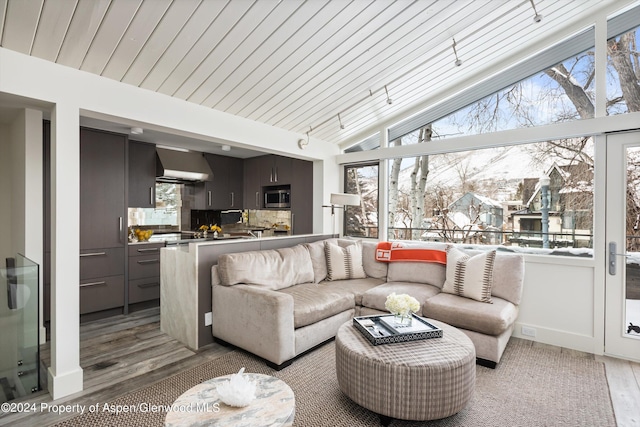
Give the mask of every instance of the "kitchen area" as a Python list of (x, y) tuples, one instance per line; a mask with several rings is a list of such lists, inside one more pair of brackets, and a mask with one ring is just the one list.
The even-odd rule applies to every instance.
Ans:
[[(160, 306), (161, 302), (161, 249), (167, 247), (187, 249), (191, 244), (267, 240), (308, 235), (313, 232), (312, 194), (313, 190), (313, 162), (270, 154), (258, 153), (250, 157), (235, 157), (215, 146), (210, 150), (218, 153), (188, 151), (178, 147), (158, 146), (152, 142), (133, 140), (134, 136), (104, 130), (83, 127), (80, 131), (80, 321), (85, 322)], [(50, 245), (45, 240), (44, 283), (44, 324), (50, 319)], [(48, 168), (49, 123), (45, 122), (44, 130), (45, 152), (45, 168)], [(50, 183), (45, 182), (45, 207), (49, 208)]]

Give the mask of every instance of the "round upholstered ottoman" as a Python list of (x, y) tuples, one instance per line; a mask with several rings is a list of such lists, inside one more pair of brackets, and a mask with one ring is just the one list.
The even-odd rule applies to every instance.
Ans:
[(449, 325), (433, 320), (428, 321), (443, 330), (443, 337), (373, 346), (350, 321), (340, 327), (336, 337), (336, 367), (339, 389), (356, 403), (382, 416), (383, 424), (386, 417), (407, 420), (433, 420), (448, 417), (462, 410), (472, 397), (475, 387), (475, 346), (464, 333)]

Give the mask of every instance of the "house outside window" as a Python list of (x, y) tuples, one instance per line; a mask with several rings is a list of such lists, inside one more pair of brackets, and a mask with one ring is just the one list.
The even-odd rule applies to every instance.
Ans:
[[(593, 248), (593, 137), (584, 137), (459, 152), (390, 160), (389, 239), (433, 241), (477, 245), (499, 245), (505, 247), (544, 248), (556, 254), (575, 255), (578, 248)], [(543, 190), (539, 179), (544, 176), (549, 177), (549, 185), (544, 195), (547, 200), (548, 232), (543, 237)]]

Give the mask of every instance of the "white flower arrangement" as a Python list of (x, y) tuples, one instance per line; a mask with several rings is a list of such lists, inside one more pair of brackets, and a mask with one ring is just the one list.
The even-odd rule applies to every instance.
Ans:
[(407, 294), (401, 294), (397, 295), (395, 292), (388, 295), (385, 304), (385, 308), (395, 315), (399, 315), (404, 317), (408, 317), (411, 313), (415, 313), (420, 309), (420, 305), (418, 301), (413, 297)]

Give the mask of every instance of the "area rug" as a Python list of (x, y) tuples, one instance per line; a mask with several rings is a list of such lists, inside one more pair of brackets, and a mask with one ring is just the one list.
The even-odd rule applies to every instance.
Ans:
[[(458, 414), (445, 419), (430, 422), (392, 421), (392, 427), (439, 426), (471, 426), (475, 427), (516, 426), (598, 426), (616, 426), (606, 378), (604, 364), (589, 358), (576, 357), (557, 349), (539, 348), (524, 340), (511, 340), (498, 367), (494, 370), (478, 366), (475, 395), (468, 406)], [(226, 354), (217, 359), (118, 398), (109, 404), (131, 407), (142, 403), (144, 408), (153, 405), (169, 405), (184, 392), (195, 385), (210, 378), (237, 372), (242, 366), (249, 372), (268, 374), (282, 379), (293, 389), (296, 401), (295, 426), (341, 426), (348, 427), (380, 425), (378, 416), (352, 402), (339, 391), (335, 371), (334, 343), (331, 342), (297, 360), (290, 366), (280, 371), (269, 368), (260, 359), (238, 350)], [(77, 416), (57, 426), (160, 426), (164, 424), (165, 413), (141, 413), (137, 412), (114, 414), (107, 411)]]

